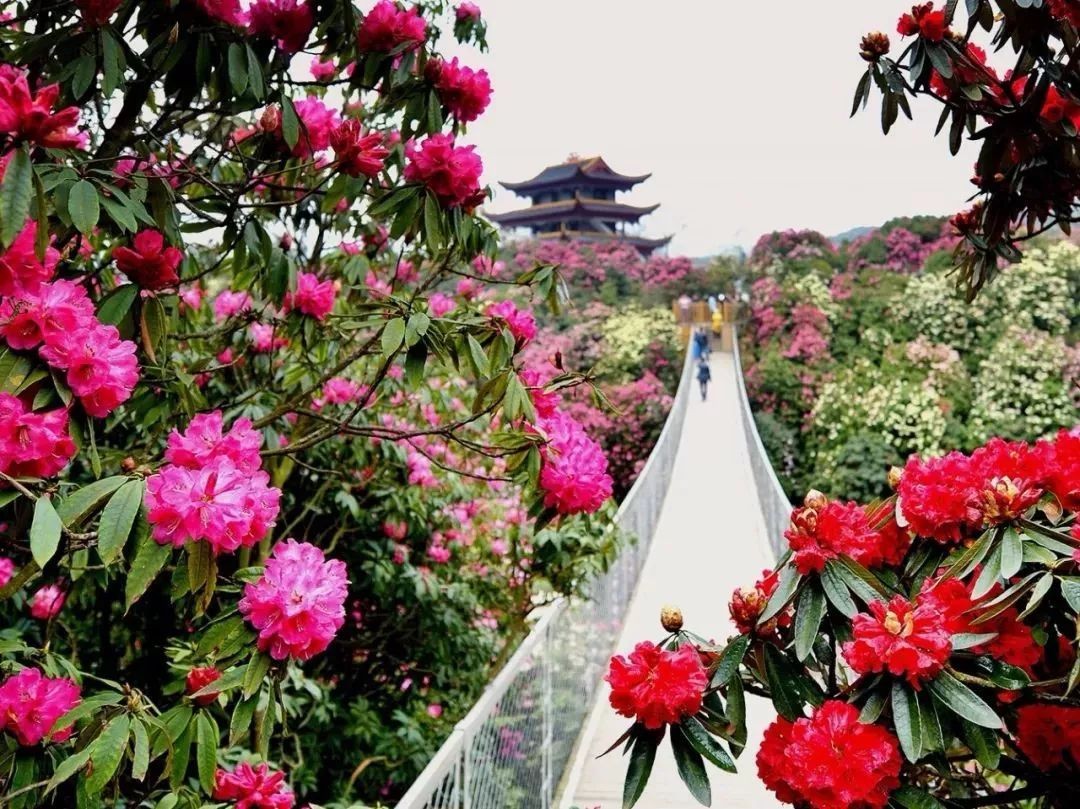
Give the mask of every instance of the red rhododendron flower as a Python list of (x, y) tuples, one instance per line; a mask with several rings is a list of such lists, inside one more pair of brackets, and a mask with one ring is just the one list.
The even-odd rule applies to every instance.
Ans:
[(382, 171), (389, 151), (384, 144), (385, 139), (381, 133), (374, 132), (364, 133), (360, 122), (354, 119), (348, 119), (336, 127), (330, 134), (330, 144), (336, 155), (339, 169), (344, 173), (353, 177), (365, 176), (374, 177)]
[(0, 392), (0, 471), (12, 477), (50, 478), (62, 471), (76, 452), (76, 447), (68, 432), (68, 411), (61, 408), (45, 412), (34, 412), (28, 409), (20, 399), (9, 393)]
[(1051, 441), (1039, 442), (1036, 448), (1044, 467), (1047, 488), (1057, 497), (1063, 508), (1069, 511), (1080, 511), (1080, 435), (1064, 429)]
[(243, 27), (245, 23), (245, 15), (238, 0), (193, 0), (195, 4), (204, 15), (212, 20), (236, 27)]
[(0, 296), (13, 296), (36, 292), (42, 284), (51, 279), (60, 257), (58, 251), (50, 245), (46, 251), (44, 263), (38, 259), (35, 250), (37, 223), (33, 220), (27, 220), (23, 228), (9, 246), (0, 255)]
[(882, 809), (888, 802), (890, 792), (900, 786), (899, 775), (902, 763), (897, 738), (880, 725), (860, 723), (858, 710), (844, 701), (825, 701), (809, 718), (802, 718), (793, 723), (781, 717), (766, 729), (757, 757), (758, 774), (768, 789), (774, 792), (779, 800), (806, 809)]
[(986, 525), (993, 525), (1012, 520), (1020, 516), (1040, 499), (1044, 493), (1047, 475), (1042, 453), (1023, 442), (1011, 442), (995, 437), (971, 454), (970, 461), (973, 477), (980, 482), (983, 520)]
[(947, 28), (946, 16), (943, 9), (934, 10), (932, 1), (919, 5), (913, 6), (912, 11), (901, 16), (898, 22), (897, 31), (903, 36), (909, 36), (918, 35), (931, 42), (941, 42), (944, 38)]
[(247, 763), (239, 763), (232, 772), (220, 769), (216, 771), (213, 795), (214, 800), (229, 802), (238, 809), (292, 809), (295, 802), (294, 794), (284, 781), (284, 773), (277, 771), (270, 771), (265, 763), (253, 766)]
[(139, 231), (132, 241), (132, 248), (121, 246), (113, 249), (113, 257), (119, 270), (142, 288), (150, 290), (158, 290), (176, 286), (179, 282), (177, 270), (183, 259), (183, 253), (177, 248), (166, 244), (162, 233), (153, 229)]
[(278, 48), (287, 53), (295, 53), (303, 48), (314, 26), (314, 17), (309, 3), (296, 0), (256, 0), (248, 9), (248, 30), (254, 37), (262, 37), (274, 40)]
[(269, 653), (276, 661), (291, 658), (304, 661), (325, 650), (344, 622), (344, 605), (348, 584), (344, 561), (326, 559), (322, 550), (310, 544), (287, 539), (275, 546), (259, 581), (245, 585), (244, 595), (239, 604), (239, 611), (258, 632), (258, 648)]
[(1080, 711), (1078, 707), (1036, 703), (1021, 706), (1016, 710), (1015, 735), (1018, 748), (1039, 768), (1046, 772), (1062, 766), (1073, 768), (1080, 767)]
[(1065, 96), (1055, 84), (1051, 84), (1048, 88), (1040, 114), (1040, 118), (1044, 121), (1051, 124), (1059, 124), (1063, 121), (1069, 121), (1075, 129), (1080, 125), (1080, 104), (1070, 98)]
[[(818, 504), (796, 509), (792, 512), (791, 525), (785, 535), (794, 553), (794, 564), (801, 574), (822, 570), (828, 560), (845, 554), (866, 567), (878, 567), (884, 564), (896, 564), (901, 561), (910, 543), (909, 537), (890, 520), (880, 529), (874, 528), (870, 517), (862, 506), (854, 502), (829, 501), (823, 507)], [(876, 520), (881, 520), (881, 512), (874, 514)]]
[(464, 0), (455, 7), (455, 16), (458, 21), (470, 20), (475, 21), (481, 19), (481, 9), (474, 3)]
[(605, 680), (611, 685), (610, 704), (621, 715), (633, 718), (649, 729), (658, 729), (667, 724), (678, 723), (684, 716), (696, 714), (701, 707), (703, 695), (708, 683), (708, 677), (697, 649), (688, 644), (675, 651), (665, 650), (646, 640), (637, 644), (629, 656), (612, 656)]
[(51, 84), (32, 94), (25, 74), (20, 70), (3, 64), (0, 68), (0, 132), (10, 134), (17, 140), (24, 140), (43, 147), (63, 149), (82, 145), (82, 139), (75, 128), (79, 120), (79, 108), (70, 106), (54, 113), (53, 109), (60, 94), (59, 84)]
[(404, 43), (411, 43), (408, 49), (414, 49), (422, 45), (426, 38), (426, 24), (416, 7), (406, 10), (401, 9), (394, 0), (380, 0), (363, 19), (358, 32), (358, 45), (361, 51), (388, 53)]
[(548, 438), (541, 452), (541, 468), (538, 484), (544, 495), (544, 505), (562, 514), (593, 513), (611, 497), (614, 482), (608, 472), (608, 462), (600, 446), (586, 434), (580, 423), (564, 413), (557, 412), (550, 417), (537, 419), (536, 425)]
[(935, 676), (945, 664), (952, 650), (951, 635), (946, 625), (946, 620), (936, 600), (917, 597), (914, 605), (902, 596), (894, 596), (888, 603), (877, 601), (869, 604), (870, 614), (860, 613), (852, 618), (853, 640), (843, 644), (843, 655), (851, 667), (859, 674), (887, 671), (893, 675), (905, 677), (912, 686), (918, 688), (922, 682)]
[(1080, 2), (1077, 0), (1048, 0), (1048, 5), (1051, 15), (1056, 19), (1068, 22), (1075, 27), (1080, 28)]
[(123, 0), (76, 0), (76, 4), (85, 23), (91, 26), (101, 26), (107, 23)]
[(423, 183), (438, 199), (443, 206), (449, 208), (461, 206), (472, 209), (485, 198), (480, 186), (483, 165), (473, 146), (457, 146), (451, 134), (436, 134), (428, 137), (418, 146), (412, 141), (405, 145), (407, 161), (404, 172), (405, 181)]
[(476, 120), (490, 104), (492, 87), (486, 70), (475, 71), (468, 67), (460, 64), (456, 57), (448, 62), (436, 59), (429, 62), (426, 69), (426, 75), (433, 84), (440, 101), (459, 122), (466, 123)]
[(320, 321), (324, 320), (333, 309), (336, 297), (336, 288), (333, 280), (321, 280), (314, 273), (300, 272), (297, 276), (296, 289), (285, 294), (284, 305), (286, 311), (294, 310), (310, 316)]
[(53, 727), (60, 717), (80, 703), (80, 687), (68, 678), (52, 678), (44, 676), (37, 668), (25, 668), (0, 683), (0, 728), (13, 734), (22, 746), (34, 746), (45, 740), (61, 742), (69, 738), (74, 726), (57, 729)]
[[(185, 678), (185, 691), (189, 696), (197, 693), (207, 686), (221, 678), (222, 674), (218, 669), (212, 666), (205, 667), (194, 667), (189, 670)], [(194, 698), (194, 702), (198, 705), (205, 706), (213, 703), (219, 695), (220, 691), (211, 691)]]
[(966, 53), (969, 64), (955, 58), (952, 62), (953, 72), (951, 77), (947, 80), (935, 69), (931, 71), (930, 85), (933, 92), (942, 98), (949, 99), (963, 87), (973, 85), (986, 85), (997, 78), (996, 72), (986, 64), (986, 51), (974, 43), (966, 43)]
[(733, 593), (729, 603), (729, 613), (740, 634), (753, 634), (763, 638), (776, 636), (778, 628), (789, 626), (792, 619), (792, 609), (790, 605), (761, 627), (757, 626), (758, 619), (764, 611), (770, 597), (774, 593), (779, 581), (779, 572), (766, 569), (753, 588), (737, 588)]
[(968, 457), (961, 452), (951, 452), (946, 455), (923, 460), (913, 455), (907, 462), (898, 487), (900, 510), (914, 532), (920, 536), (943, 542), (956, 542), (981, 530), (983, 525), (982, 496)]

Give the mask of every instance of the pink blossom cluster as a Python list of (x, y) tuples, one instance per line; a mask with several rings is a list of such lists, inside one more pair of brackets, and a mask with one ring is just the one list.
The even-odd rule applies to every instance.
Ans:
[(433, 488), (438, 486), (438, 480), (433, 473), (430, 459), (418, 450), (410, 448), (407, 454), (406, 460), (408, 479), (409, 484), (423, 488)]
[(70, 679), (46, 677), (38, 668), (25, 668), (0, 683), (0, 729), (11, 733), (22, 746), (31, 747), (44, 741), (63, 742), (70, 737), (73, 727), (55, 728), (56, 720), (80, 703), (80, 687)]
[(298, 311), (321, 321), (325, 319), (333, 309), (338, 288), (333, 280), (320, 280), (316, 274), (307, 272), (299, 272), (297, 276), (296, 289), (285, 294), (284, 307), (286, 311)]
[(489, 305), (486, 310), (487, 316), (509, 329), (519, 347), (523, 346), (536, 337), (537, 329), (535, 319), (531, 312), (520, 310), (511, 300), (503, 300)]
[(812, 304), (800, 303), (793, 307), (790, 318), (793, 328), (789, 342), (783, 353), (784, 357), (790, 359), (800, 359), (808, 363), (814, 363), (829, 356), (829, 344), (826, 335), (828, 327), (827, 317), (824, 312)]
[[(341, 122), (339, 114), (315, 95), (292, 102), (299, 124), (298, 138), (290, 150), (291, 156), (302, 159), (310, 159), (316, 154), (329, 148), (331, 143), (331, 135)], [(285, 142), (281, 108), (273, 104), (265, 109), (259, 119), (260, 129), (280, 142), (282, 148), (289, 148)]]
[(749, 259), (750, 264), (756, 266), (766, 266), (775, 260), (788, 257), (795, 258), (810, 258), (835, 254), (835, 248), (827, 238), (817, 231), (788, 229), (784, 231), (775, 231), (762, 235), (755, 244)]
[(407, 160), (403, 176), (407, 182), (419, 182), (426, 186), (445, 208), (461, 207), (473, 208), (480, 204), (485, 196), (480, 184), (483, 166), (480, 156), (475, 153), (475, 146), (457, 146), (451, 134), (440, 133), (429, 136), (418, 145), (413, 140), (406, 144), (405, 149)]
[(418, 8), (403, 9), (393, 0), (380, 0), (364, 18), (358, 30), (357, 43), (360, 50), (366, 52), (388, 53), (402, 45), (407, 45), (407, 49), (412, 50), (421, 46), (425, 41), (427, 32), (426, 23), (420, 15)]
[(0, 132), (11, 136), (17, 141), (23, 141), (46, 148), (63, 149), (84, 146), (86, 141), (85, 135), (78, 132), (79, 108), (72, 106), (56, 111), (54, 107), (60, 95), (60, 84), (51, 84), (34, 91), (30, 87), (26, 71), (10, 64), (0, 64)]
[(776, 309), (782, 294), (780, 286), (773, 278), (763, 277), (753, 283), (751, 289), (751, 319), (754, 325), (756, 340), (761, 343), (782, 330), (785, 325), (785, 320)]
[(449, 61), (434, 59), (429, 61), (424, 74), (432, 84), (440, 101), (460, 123), (468, 123), (477, 119), (486, 109), (491, 102), (492, 88), (487, 71), (482, 69), (477, 71), (460, 64), (458, 58), (455, 57)]
[(442, 317), (457, 309), (457, 304), (454, 299), (440, 292), (434, 292), (428, 299), (428, 309), (432, 316), (437, 317)]
[(584, 428), (573, 418), (560, 411), (546, 418), (538, 418), (536, 425), (548, 440), (541, 451), (542, 461), (539, 484), (543, 492), (545, 506), (554, 509), (561, 514), (592, 513), (612, 496), (613, 481), (608, 472), (608, 463), (600, 446), (586, 435)]
[(228, 801), (238, 809), (292, 809), (295, 803), (295, 795), (285, 782), (284, 772), (270, 770), (266, 763), (253, 765), (241, 761), (232, 771), (220, 769), (216, 770), (213, 797), (215, 801)]
[(168, 462), (146, 480), (146, 503), (153, 536), (159, 543), (180, 546), (188, 542), (207, 541), (215, 553), (232, 552), (243, 546), (250, 546), (262, 539), (273, 525), (279, 510), (280, 490), (269, 485), (269, 475), (261, 469), (260, 449), (263, 439), (247, 419), (238, 419), (228, 432), (223, 432), (223, 419), (220, 410), (194, 417), (184, 434), (174, 430), (169, 437), (165, 458)]
[(464, 0), (455, 7), (455, 16), (458, 21), (470, 20), (475, 21), (481, 19), (481, 9), (474, 3)]
[(13, 576), (15, 571), (15, 564), (13, 560), (7, 557), (0, 556), (0, 588), (6, 586)]
[(597, 288), (613, 273), (629, 279), (648, 289), (670, 288), (683, 283), (694, 270), (692, 262), (688, 258), (657, 255), (645, 258), (632, 246), (622, 241), (598, 242), (569, 241), (537, 239), (519, 245), (514, 261), (519, 268), (530, 269), (538, 264), (558, 264), (562, 273), (576, 284)]
[(84, 289), (72, 281), (48, 281), (58, 258), (55, 250), (47, 251), (45, 262), (39, 262), (34, 252), (36, 225), (30, 221), (0, 259), (0, 334), (14, 350), (38, 349), (41, 359), (52, 367), (66, 372), (66, 382), (91, 417), (104, 417), (129, 398), (139, 378), (134, 343), (121, 339), (116, 327), (103, 325), (97, 318), (93, 305)]
[(310, 544), (287, 539), (276, 545), (259, 580), (246, 585), (239, 607), (241, 614), (258, 632), (258, 648), (277, 660), (289, 659), (306, 660), (325, 650), (345, 621), (344, 605), (348, 584), (345, 565), (341, 560), (326, 560), (322, 550)]
[(45, 412), (33, 412), (18, 397), (0, 391), (0, 472), (13, 477), (49, 478), (59, 473), (76, 453), (76, 447), (68, 432), (68, 412), (61, 408)]
[(288, 345), (288, 339), (282, 335), (278, 334), (274, 325), (256, 322), (249, 325), (248, 333), (253, 351), (257, 353), (270, 353)]
[(245, 312), (251, 311), (253, 304), (251, 296), (245, 291), (224, 290), (214, 299), (213, 308), (215, 319), (221, 322)]
[(364, 131), (360, 122), (354, 119), (348, 119), (339, 124), (330, 132), (329, 143), (336, 155), (339, 169), (344, 173), (353, 177), (375, 177), (383, 170), (385, 161), (389, 154), (389, 150), (386, 146), (385, 138), (381, 133)]
[(61, 586), (55, 583), (46, 585), (38, 589), (30, 600), (28, 605), (31, 616), (40, 621), (47, 621), (57, 616), (61, 611), (66, 600), (67, 594)]
[(313, 400), (313, 408), (319, 410), (329, 405), (349, 404), (361, 400), (368, 392), (367, 386), (361, 385), (345, 377), (333, 377), (324, 384), (321, 395)]
[(296, 53), (304, 47), (315, 23), (310, 3), (296, 0), (255, 0), (248, 9), (248, 31), (253, 37), (273, 40), (279, 49), (287, 53)]

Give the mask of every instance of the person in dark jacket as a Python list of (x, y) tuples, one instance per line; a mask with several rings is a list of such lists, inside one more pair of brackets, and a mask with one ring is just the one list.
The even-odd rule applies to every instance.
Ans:
[(710, 351), (709, 336), (704, 326), (696, 329), (693, 336), (694, 346), (694, 354), (696, 358), (703, 358), (708, 359)]
[(699, 361), (697, 368), (697, 377), (700, 387), (702, 401), (706, 401), (708, 384), (711, 380), (711, 371), (707, 360), (703, 356)]

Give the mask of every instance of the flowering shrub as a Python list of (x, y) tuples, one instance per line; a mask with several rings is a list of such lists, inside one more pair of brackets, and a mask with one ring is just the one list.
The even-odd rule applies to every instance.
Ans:
[(731, 613), (739, 633), (720, 645), (684, 630), (677, 611), (666, 607), (660, 620), (668, 635), (657, 644), (640, 642), (629, 658), (613, 657), (608, 673), (613, 709), (635, 720), (626, 735), (630, 759), (624, 792), (626, 805), (633, 805), (645, 791), (656, 749), (667, 735), (683, 782), (700, 802), (708, 806), (712, 791), (704, 762), (732, 772), (746, 741), (745, 694), (767, 697), (779, 716), (765, 731), (756, 760), (757, 775), (781, 802), (808, 809), (1024, 805), (1067, 806), (1076, 802), (1080, 774), (1076, 743), (1080, 706), (1074, 690), (1079, 672), (1076, 627), (1080, 604), (1080, 543), (1074, 525), (1080, 490), (1080, 437), (1064, 429), (1053, 438), (1031, 444), (994, 439), (971, 453), (926, 459), (915, 456), (889, 476), (897, 493), (870, 507), (835, 501), (813, 491), (792, 515), (789, 552), (752, 590), (740, 589), (732, 596)]
[(474, 210), (486, 198), (481, 161), (464, 128), (486, 109), (493, 88), (485, 72), (439, 54), (445, 35), (485, 48), (486, 24), (474, 4), (269, 0), (182, 0), (170, 3), (80, 0), (74, 3), (16, 5), (0, 26), (0, 610), (0, 802), (7, 806), (271, 807), (395, 799), (525, 632), (529, 611), (556, 593), (574, 593), (612, 558), (619, 540), (594, 522), (614, 488), (602, 450), (567, 406), (582, 376), (562, 370), (534, 379), (521, 350), (535, 336), (534, 307), (542, 301), (557, 307), (561, 282), (552, 267), (532, 267), (496, 287), (485, 283), (498, 248), (492, 229)]

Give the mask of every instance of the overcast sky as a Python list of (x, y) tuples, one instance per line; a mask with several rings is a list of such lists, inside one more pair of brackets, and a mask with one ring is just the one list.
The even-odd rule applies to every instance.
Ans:
[(852, 95), (864, 64), (857, 55), (859, 38), (868, 30), (886, 30), (898, 52), (895, 25), (905, 0), (830, 0), (825, 4), (794, 0), (477, 0), (489, 24), (490, 52), (459, 51), (466, 64), (488, 68), (495, 91), (491, 107), (462, 140), (477, 144), (485, 162), (485, 180), (498, 189), (489, 209), (502, 212), (521, 203), (513, 194), (495, 186), (498, 180), (520, 181), (573, 152), (584, 155), (602, 154), (615, 170), (629, 174), (652, 172), (653, 178), (622, 198), (640, 205), (660, 202), (662, 207), (644, 221), (648, 235), (674, 235), (672, 253), (704, 256), (734, 242), (748, 247), (765, 230), (808, 226), (831, 235), (855, 226), (877, 224), (895, 215), (951, 213), (965, 206), (974, 151), (950, 158), (945, 136), (932, 137), (938, 113), (931, 105), (916, 110), (915, 123), (902, 118), (888, 138), (880, 133), (877, 107), (848, 120)]

